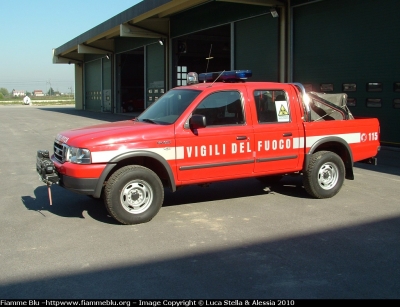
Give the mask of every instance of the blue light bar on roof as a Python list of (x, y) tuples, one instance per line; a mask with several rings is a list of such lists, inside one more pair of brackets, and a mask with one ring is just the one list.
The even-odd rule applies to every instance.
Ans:
[(223, 82), (235, 82), (244, 81), (248, 78), (252, 76), (252, 71), (250, 70), (237, 70), (233, 71), (213, 72), (207, 73), (203, 73), (199, 74), (198, 78), (199, 82), (212, 82), (216, 81)]

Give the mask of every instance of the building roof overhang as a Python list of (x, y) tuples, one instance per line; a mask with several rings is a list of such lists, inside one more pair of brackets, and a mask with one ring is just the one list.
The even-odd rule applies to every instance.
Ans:
[(285, 5), (286, 0), (144, 0), (130, 8), (96, 26), (57, 48), (53, 49), (53, 63), (80, 64), (84, 59), (84, 54), (108, 54), (114, 52), (114, 45), (113, 40), (118, 37), (142, 37), (165, 38), (169, 37), (169, 17), (173, 15), (203, 4), (214, 1), (228, 2), (253, 5), (277, 7)]

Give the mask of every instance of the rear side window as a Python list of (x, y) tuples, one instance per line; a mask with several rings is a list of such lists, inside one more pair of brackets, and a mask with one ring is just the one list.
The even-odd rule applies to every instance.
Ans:
[(282, 90), (255, 90), (254, 93), (254, 98), (256, 106), (258, 122), (261, 123), (273, 123), (290, 122), (290, 113), (288, 101), (286, 92)]
[(222, 91), (220, 92), (212, 93), (203, 100), (194, 111), (193, 114), (205, 115), (206, 121), (207, 126), (224, 125), (237, 125), (244, 124), (244, 119), (242, 103), (241, 96), (239, 92), (235, 91)]

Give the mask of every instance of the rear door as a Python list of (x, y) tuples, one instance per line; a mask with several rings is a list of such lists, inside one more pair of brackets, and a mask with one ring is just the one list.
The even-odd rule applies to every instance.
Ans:
[(301, 169), (300, 156), (302, 153), (301, 149), (303, 146), (303, 131), (299, 124), (300, 121), (295, 119), (300, 118), (299, 110), (295, 105), (297, 97), (291, 87), (285, 84), (272, 83), (264, 86), (260, 83), (255, 87), (249, 87), (248, 92), (249, 97), (253, 100), (252, 104), (255, 108), (256, 119), (254, 123), (255, 157), (254, 173), (282, 173), (295, 171)]

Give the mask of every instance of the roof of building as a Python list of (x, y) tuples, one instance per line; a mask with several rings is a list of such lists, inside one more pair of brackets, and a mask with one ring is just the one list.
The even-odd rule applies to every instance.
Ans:
[[(168, 37), (169, 33), (169, 16), (214, 0), (144, 0), (130, 8), (96, 26), (57, 48), (53, 49), (53, 63), (79, 63), (83, 61), (85, 53), (96, 53), (101, 54), (112, 53), (114, 49), (113, 39), (117, 37), (141, 37), (152, 38)], [(287, 0), (217, 0), (219, 1), (264, 6), (282, 6)]]

